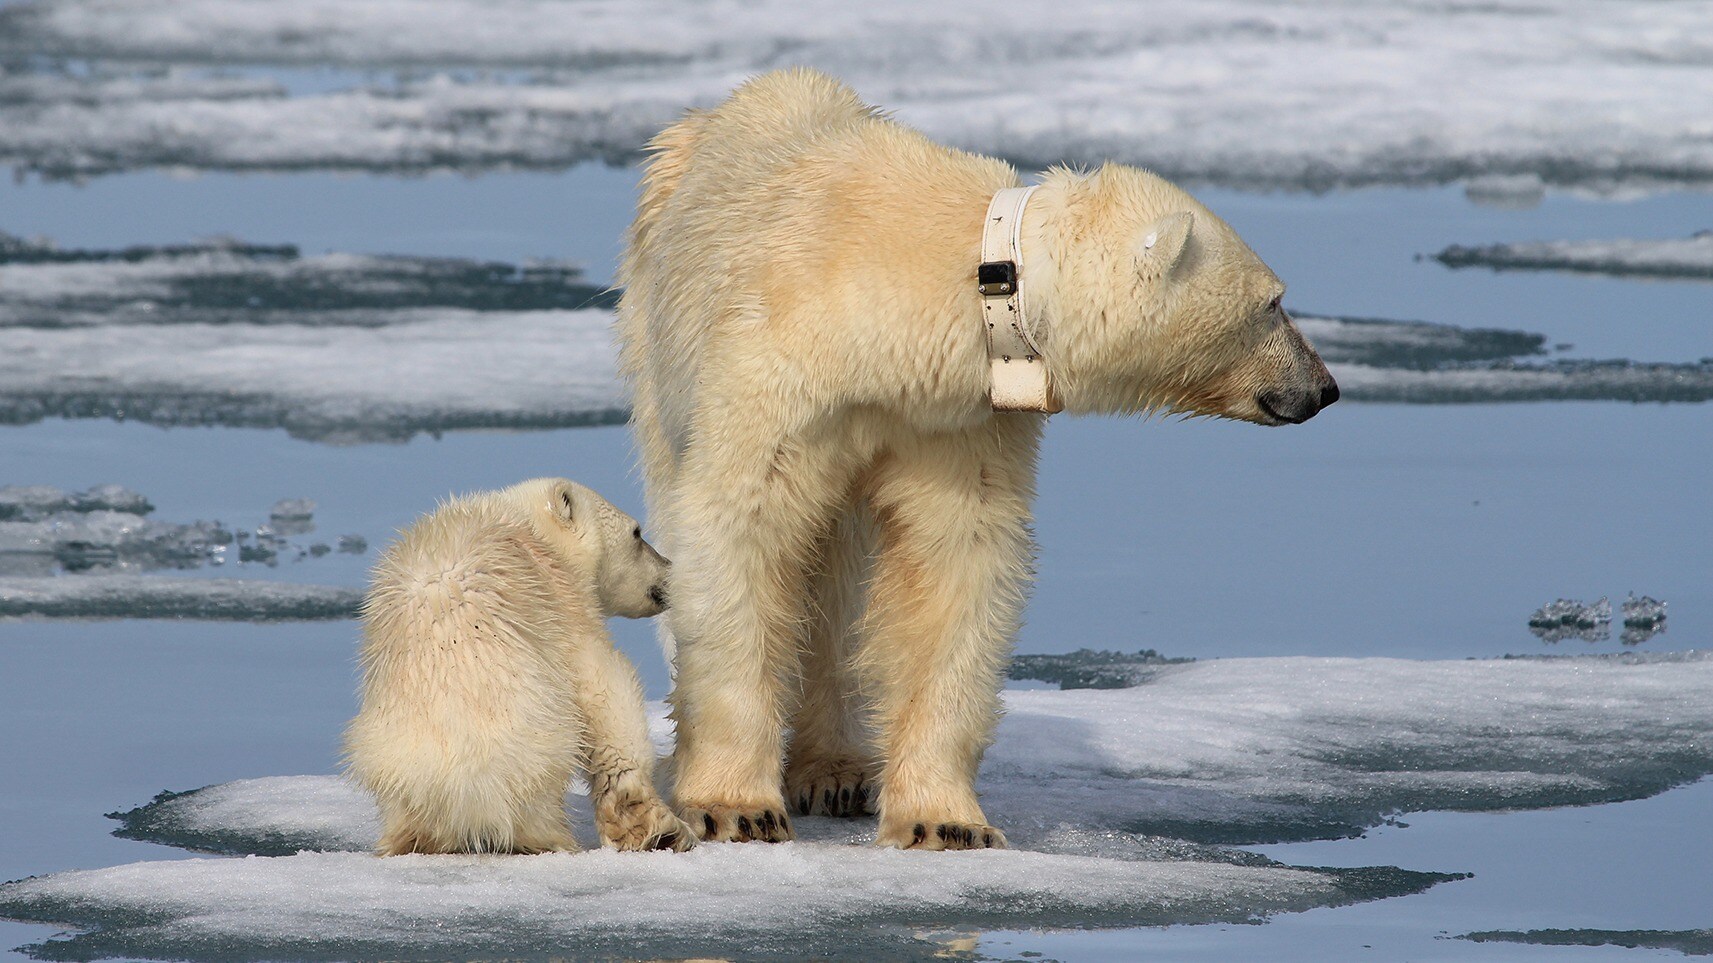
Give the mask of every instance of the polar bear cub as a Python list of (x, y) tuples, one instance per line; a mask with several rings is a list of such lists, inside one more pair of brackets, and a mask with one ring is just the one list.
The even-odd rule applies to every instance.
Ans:
[(574, 769), (586, 771), (602, 844), (624, 850), (691, 848), (696, 835), (663, 805), (653, 785), (654, 755), (635, 671), (604, 629), (605, 616), (648, 617), (663, 611), (669, 562), (644, 541), (637, 523), (593, 491), (564, 479), (534, 479), (505, 489), (453, 499), (409, 527), (376, 565), (363, 613), (361, 709), (345, 735), (350, 772), (377, 797), (383, 821), (379, 853), (532, 853), (577, 849), (563, 801)]

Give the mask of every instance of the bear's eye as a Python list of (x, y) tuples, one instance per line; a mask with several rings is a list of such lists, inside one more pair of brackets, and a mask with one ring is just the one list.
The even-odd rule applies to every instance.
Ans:
[(1274, 297), (1268, 306), (1269, 313), (1276, 313), (1281, 310), (1282, 302), (1282, 295)]

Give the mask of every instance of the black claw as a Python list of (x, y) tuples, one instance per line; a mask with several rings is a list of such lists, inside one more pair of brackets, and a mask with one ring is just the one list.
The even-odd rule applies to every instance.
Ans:
[(806, 816), (810, 814), (811, 804), (811, 797), (807, 794), (801, 794), (797, 800), (797, 804), (800, 815)]
[(926, 828), (924, 824), (916, 824), (914, 828), (914, 839), (913, 844), (920, 844), (926, 841)]
[(848, 815), (850, 811), (851, 791), (848, 787), (841, 789), (839, 797), (839, 815)]
[(709, 839), (713, 839), (717, 832), (717, 828), (716, 823), (712, 815), (704, 813), (705, 838)]
[(824, 807), (829, 815), (834, 812), (834, 791), (831, 787), (824, 790), (823, 797)]
[(747, 840), (752, 838), (752, 831), (751, 824), (747, 816), (739, 816), (737, 822), (737, 829), (740, 840)]
[(661, 849), (670, 849), (675, 847), (678, 842), (678, 836), (676, 832), (670, 832), (657, 837), (652, 848)]
[(992, 848), (994, 843), (993, 836), (991, 832), (984, 831), (982, 838), (983, 844), (985, 848)]

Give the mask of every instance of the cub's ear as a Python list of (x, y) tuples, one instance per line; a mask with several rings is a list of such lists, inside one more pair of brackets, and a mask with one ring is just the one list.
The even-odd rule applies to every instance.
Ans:
[(574, 523), (576, 519), (572, 494), (568, 489), (561, 487), (556, 491), (557, 503), (553, 506), (563, 521)]
[(1193, 215), (1187, 211), (1181, 211), (1169, 215), (1145, 227), (1136, 238), (1133, 251), (1139, 272), (1145, 280), (1153, 280), (1165, 275), (1181, 258), (1193, 224)]

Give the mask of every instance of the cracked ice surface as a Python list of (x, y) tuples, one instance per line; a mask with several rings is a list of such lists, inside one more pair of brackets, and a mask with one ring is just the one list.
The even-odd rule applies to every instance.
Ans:
[(1451, 246), (1436, 254), (1435, 258), (1450, 267), (1487, 267), (1497, 270), (1551, 270), (1612, 275), (1713, 280), (1713, 231), (1702, 231), (1686, 239), (1627, 239), (1507, 243), (1479, 246)]
[(157, 164), (238, 169), (559, 167), (589, 158), (623, 159), (685, 106), (712, 104), (747, 75), (780, 66), (808, 63), (848, 79), (863, 95), (943, 140), (1029, 162), (1127, 160), (1176, 176), (1243, 186), (1327, 187), (1374, 183), (1432, 183), (1479, 176), (1531, 174), (1548, 184), (1699, 183), (1713, 179), (1713, 146), (1705, 119), (1713, 114), (1713, 50), (1702, 29), (1713, 13), (1707, 2), (1608, 4), (1585, 0), (1467, 5), (1358, 3), (1281, 6), (1253, 0), (1215, 0), (1163, 6), (1071, 1), (1046, 19), (1019, 3), (693, 3), (676, 0), (481, 3), (476, 0), (305, 0), (299, 3), (40, 0), (0, 9), (0, 50), (22, 61), (60, 58), (198, 64), (335, 64), (353, 68), (467, 66), (515, 69), (523, 82), (438, 75), (295, 98), (219, 89), (189, 108), (96, 89), (0, 106), (0, 159), (64, 177)]
[[(382, 860), (360, 854), (377, 832), (373, 805), (336, 776), (306, 776), (248, 780), (162, 798), (120, 817), (124, 836), (225, 853), (301, 853), (296, 855), (150, 862), (36, 878), (0, 887), (0, 916), (87, 929), (81, 934), (30, 949), (43, 957), (143, 956), (184, 959), (377, 958), (422, 959), (469, 951), (551, 957), (562, 946), (635, 956), (735, 950), (795, 956), (840, 946), (909, 955), (907, 927), (1005, 925), (1092, 927), (1235, 919), (1415, 891), (1449, 877), (1383, 868), (1331, 871), (1291, 867), (1217, 844), (1351, 835), (1397, 811), (1555, 806), (1647, 796), (1713, 771), (1713, 655), (1673, 656), (1423, 662), (1386, 659), (1235, 659), (1162, 666), (1134, 689), (1007, 692), (1008, 711), (982, 773), (983, 804), (1018, 847), (1010, 851), (933, 855), (852, 846), (872, 837), (872, 821), (798, 819), (803, 841), (783, 846), (708, 845), (688, 855), (594, 853), (518, 858), (410, 857)], [(657, 705), (655, 735), (664, 744), (669, 732)], [(574, 796), (573, 809), (586, 825), (586, 806)]]

